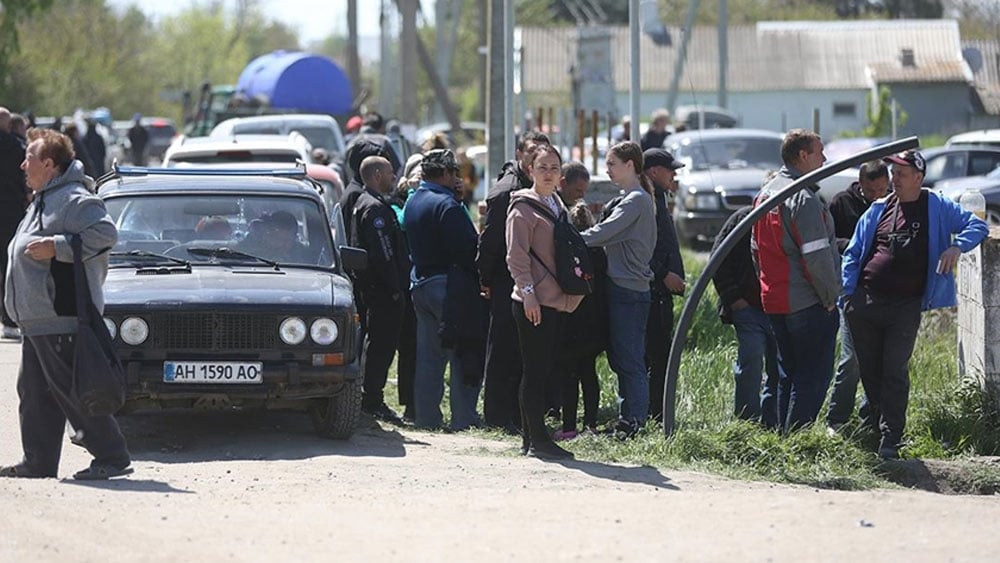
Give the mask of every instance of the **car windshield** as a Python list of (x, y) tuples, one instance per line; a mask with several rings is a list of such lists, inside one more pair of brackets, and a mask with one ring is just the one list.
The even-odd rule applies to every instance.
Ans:
[[(254, 196), (230, 193), (200, 195), (142, 195), (110, 197), (105, 204), (119, 231), (119, 237), (111, 258), (112, 266), (136, 266), (135, 256), (127, 254), (137, 250), (179, 259), (195, 264), (227, 264), (242, 263), (260, 265), (262, 259), (284, 265), (334, 267), (334, 258), (330, 229), (317, 200), (296, 197)], [(155, 257), (145, 257), (142, 266), (148, 266)], [(221, 248), (234, 252), (217, 252)]]
[[(330, 126), (311, 126), (304, 123), (293, 123), (286, 129), (296, 131), (303, 135), (313, 147), (320, 147), (340, 154), (344, 152), (343, 141)], [(280, 124), (254, 123), (241, 123), (232, 128), (232, 134), (287, 134)]]
[(756, 168), (763, 169), (776, 169), (781, 167), (780, 156), (781, 139), (743, 137), (718, 139), (695, 140), (689, 144), (678, 143), (673, 147), (675, 157), (689, 166), (691, 170), (726, 169)]

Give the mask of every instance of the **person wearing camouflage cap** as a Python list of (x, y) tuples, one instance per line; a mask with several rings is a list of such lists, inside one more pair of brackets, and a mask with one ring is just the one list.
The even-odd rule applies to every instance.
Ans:
[[(404, 210), (404, 230), (409, 244), (412, 267), (410, 277), (412, 298), (417, 319), (417, 351), (414, 387), (415, 426), (423, 428), (439, 429), (443, 424), (440, 404), (444, 394), (444, 368), (450, 363), (451, 430), (463, 430), (480, 424), (477, 409), (479, 385), (466, 362), (458, 361), (458, 348), (445, 347), (440, 329), (446, 322), (446, 295), (452, 304), (465, 297), (451, 293), (454, 274), (475, 272), (477, 233), (461, 202), (457, 199), (455, 189), (459, 167), (453, 151), (446, 149), (438, 149), (427, 152), (421, 162), (422, 179), (417, 189), (407, 201)], [(478, 283), (472, 276), (473, 298), (478, 299)]]

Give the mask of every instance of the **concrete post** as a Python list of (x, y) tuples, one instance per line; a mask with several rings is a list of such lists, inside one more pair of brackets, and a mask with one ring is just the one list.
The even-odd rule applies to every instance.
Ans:
[(1000, 266), (1000, 229), (992, 228), (989, 237), (973, 251), (963, 254), (959, 261), (957, 284), (958, 306), (958, 331), (959, 375), (977, 380), (994, 399), (996, 408), (1000, 408), (1000, 278), (994, 274)]

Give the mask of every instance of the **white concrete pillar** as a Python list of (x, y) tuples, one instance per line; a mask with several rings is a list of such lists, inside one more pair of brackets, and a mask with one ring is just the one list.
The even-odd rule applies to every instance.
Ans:
[(958, 308), (958, 353), (959, 375), (977, 380), (998, 402), (996, 406), (1000, 409), (1000, 275), (996, 275), (1000, 268), (1000, 230), (994, 228), (987, 239), (973, 251), (963, 254), (959, 262), (957, 282)]

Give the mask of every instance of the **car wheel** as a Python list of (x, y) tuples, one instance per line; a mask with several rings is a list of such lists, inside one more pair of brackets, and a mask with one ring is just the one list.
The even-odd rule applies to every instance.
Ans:
[(362, 397), (362, 381), (358, 379), (345, 382), (340, 392), (331, 398), (314, 400), (309, 410), (315, 430), (321, 436), (334, 439), (348, 439), (352, 434), (360, 418)]
[(992, 207), (988, 207), (986, 211), (986, 221), (989, 226), (1000, 226), (1000, 208)]

